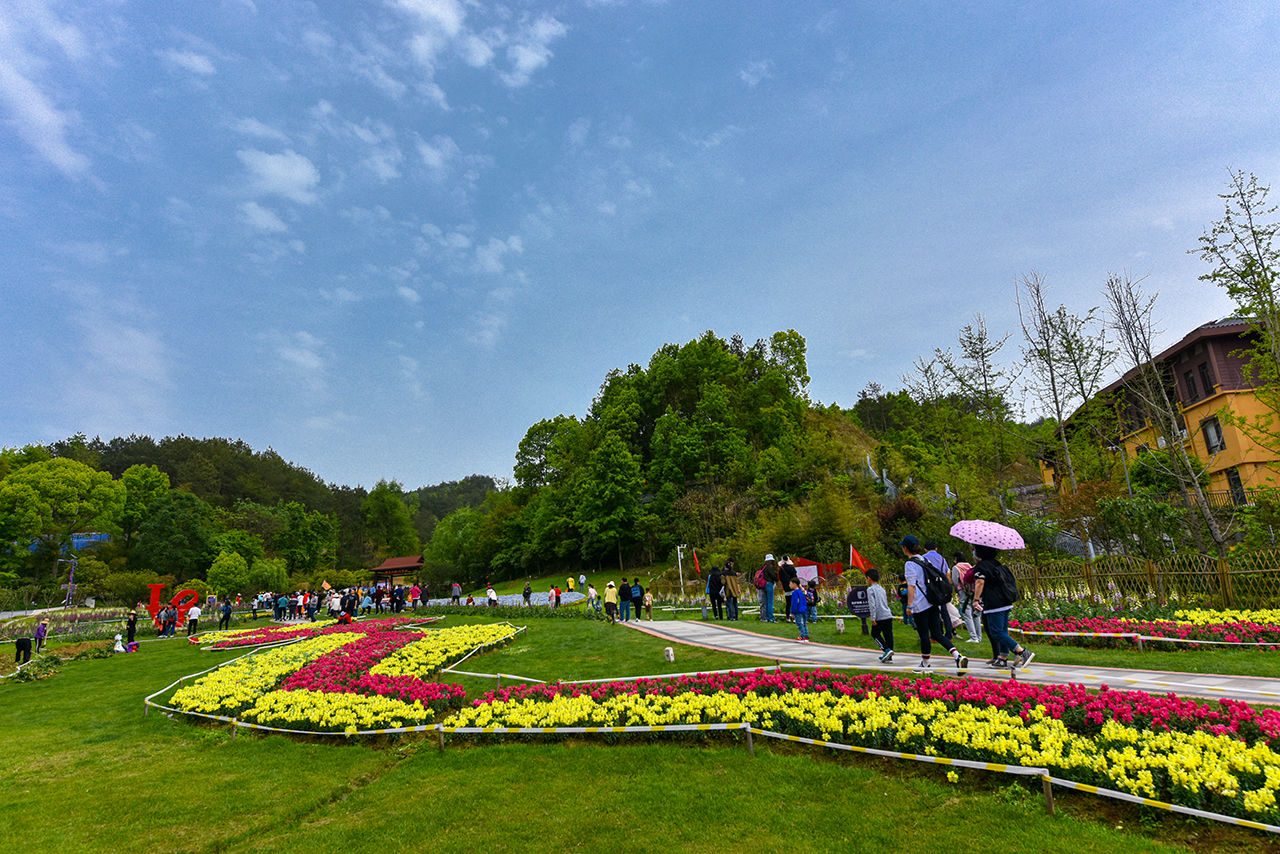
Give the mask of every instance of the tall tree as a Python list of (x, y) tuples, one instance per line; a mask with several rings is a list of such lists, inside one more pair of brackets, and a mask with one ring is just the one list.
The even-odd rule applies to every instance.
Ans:
[(1269, 186), (1259, 184), (1255, 175), (1233, 170), (1228, 193), (1219, 194), (1225, 205), (1224, 217), (1213, 223), (1201, 236), (1197, 252), (1213, 269), (1199, 278), (1224, 288), (1255, 335), (1254, 343), (1248, 348), (1251, 379), (1257, 385), (1257, 397), (1269, 410), (1253, 419), (1235, 417), (1231, 420), (1261, 445), (1280, 451), (1280, 312), (1280, 252), (1273, 243), (1280, 224), (1276, 206), (1268, 204)]
[(1105, 292), (1110, 312), (1109, 325), (1116, 335), (1121, 356), (1127, 369), (1126, 390), (1137, 398), (1150, 418), (1158, 436), (1162, 437), (1168, 450), (1164, 472), (1176, 482), (1183, 493), (1189, 495), (1219, 556), (1225, 558), (1228, 547), (1228, 531), (1219, 521), (1209, 504), (1201, 482), (1204, 467), (1189, 456), (1182, 438), (1181, 414), (1170, 392), (1170, 383), (1163, 368), (1156, 363), (1154, 341), (1157, 333), (1154, 320), (1155, 295), (1148, 296), (1143, 290), (1140, 281), (1112, 273), (1106, 281)]
[(627, 449), (624, 441), (615, 433), (611, 431), (606, 433), (589, 460), (587, 476), (582, 484), (577, 511), (577, 525), (583, 532), (583, 557), (603, 554), (610, 547), (616, 549), (619, 569), (624, 570), (623, 545), (638, 540), (636, 525), (640, 515), (641, 472), (639, 464)]
[(411, 519), (399, 482), (380, 480), (365, 501), (364, 510), (367, 534), (379, 558), (415, 555), (421, 554), (421, 545)]

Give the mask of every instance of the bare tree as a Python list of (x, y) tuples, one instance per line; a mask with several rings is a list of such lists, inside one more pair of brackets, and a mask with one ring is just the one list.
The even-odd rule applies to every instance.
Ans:
[(1186, 450), (1179, 412), (1170, 392), (1170, 380), (1165, 369), (1155, 362), (1154, 340), (1158, 332), (1154, 325), (1155, 294), (1148, 296), (1141, 287), (1141, 280), (1133, 280), (1127, 275), (1110, 274), (1104, 287), (1109, 309), (1109, 326), (1116, 333), (1120, 354), (1131, 374), (1125, 385), (1128, 392), (1138, 399), (1168, 449), (1168, 465), (1165, 474), (1174, 480), (1185, 494), (1190, 496), (1221, 559), (1226, 557), (1228, 532), (1212, 511), (1200, 481), (1205, 468), (1190, 457)]

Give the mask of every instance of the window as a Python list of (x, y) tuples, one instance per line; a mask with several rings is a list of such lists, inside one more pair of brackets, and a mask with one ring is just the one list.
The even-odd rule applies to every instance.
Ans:
[(1198, 368), (1200, 381), (1206, 396), (1213, 394), (1214, 385), (1215, 385), (1212, 373), (1207, 362), (1201, 362)]
[(1225, 471), (1225, 475), (1227, 480), (1233, 503), (1237, 506), (1241, 506), (1248, 503), (1248, 498), (1237, 469), (1231, 468)]
[(1191, 371), (1184, 372), (1184, 381), (1187, 393), (1187, 402), (1193, 402), (1197, 400), (1199, 396), (1197, 392), (1195, 377)]
[(1219, 422), (1216, 417), (1211, 417), (1201, 422), (1201, 428), (1204, 436), (1207, 452), (1212, 455), (1225, 450), (1225, 439)]

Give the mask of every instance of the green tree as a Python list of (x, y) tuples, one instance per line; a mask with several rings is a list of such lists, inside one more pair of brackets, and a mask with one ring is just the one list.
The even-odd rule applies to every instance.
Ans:
[(639, 495), (642, 484), (640, 466), (617, 433), (606, 432), (600, 444), (590, 457), (587, 474), (580, 491), (576, 525), (583, 531), (583, 558), (597, 556), (615, 548), (620, 570), (624, 570), (623, 546), (637, 539), (636, 524), (640, 515)]
[(37, 540), (43, 545), (42, 554), (53, 555), (70, 552), (72, 533), (90, 531), (117, 532), (125, 500), (125, 488), (107, 473), (97, 471), (82, 463), (70, 459), (57, 458), (20, 467), (0, 482), (0, 529), (9, 543)]
[(210, 588), (220, 596), (224, 596), (244, 592), (250, 588), (250, 571), (248, 562), (238, 552), (222, 550), (214, 560), (208, 570), (207, 579)]
[(186, 492), (173, 491), (155, 504), (139, 530), (137, 543), (130, 556), (131, 566), (161, 574), (171, 574), (180, 582), (203, 577), (216, 554), (211, 541), (217, 532), (215, 514), (212, 507), (195, 495)]
[(125, 551), (132, 547), (133, 540), (139, 526), (145, 518), (150, 508), (166, 495), (170, 488), (169, 477), (153, 465), (136, 464), (126, 469), (119, 478), (125, 489), (125, 500), (120, 524)]
[(289, 585), (289, 577), (285, 562), (282, 558), (265, 557), (254, 561), (249, 570), (247, 577), (247, 589), (258, 592), (271, 591), (279, 592), (285, 590)]
[(377, 557), (405, 556), (421, 554), (422, 549), (399, 483), (380, 480), (370, 493), (364, 504), (366, 531)]

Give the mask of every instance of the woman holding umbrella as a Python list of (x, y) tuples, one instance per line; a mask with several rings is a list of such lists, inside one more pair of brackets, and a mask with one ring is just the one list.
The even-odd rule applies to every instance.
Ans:
[(1034, 654), (1013, 640), (1008, 629), (1011, 610), (1017, 597), (1016, 586), (1011, 571), (998, 561), (1000, 550), (1024, 548), (1025, 544), (1020, 534), (1012, 528), (985, 520), (964, 520), (951, 527), (951, 535), (973, 545), (978, 562), (973, 566), (975, 610), (980, 612), (994, 649), (994, 656), (989, 665), (995, 668), (1007, 667), (1024, 668), (1034, 659)]

